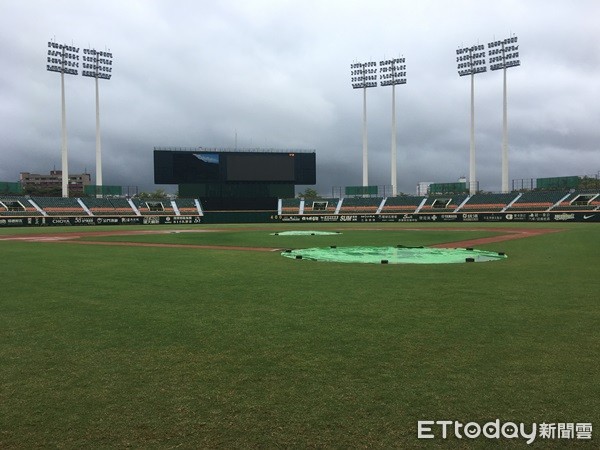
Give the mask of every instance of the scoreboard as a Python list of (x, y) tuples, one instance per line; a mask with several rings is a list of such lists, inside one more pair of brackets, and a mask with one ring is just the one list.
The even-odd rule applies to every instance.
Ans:
[(309, 185), (316, 184), (316, 154), (312, 152), (296, 152), (292, 151), (280, 152), (205, 151), (173, 150), (154, 150), (154, 184), (218, 183), (273, 183), (304, 184)]

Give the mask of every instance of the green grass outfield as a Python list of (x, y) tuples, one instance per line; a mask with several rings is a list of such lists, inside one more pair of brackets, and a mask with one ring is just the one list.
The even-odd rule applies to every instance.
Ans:
[[(122, 447), (145, 448), (316, 448), (527, 447), (523, 439), (502, 440), (417, 439), (417, 420), (504, 421), (531, 423), (593, 423), (593, 441), (537, 439), (531, 448), (564, 447), (598, 448), (600, 431), (600, 227), (596, 224), (513, 224), (518, 228), (560, 228), (564, 231), (476, 247), (508, 253), (507, 260), (487, 263), (440, 265), (382, 265), (327, 263), (283, 258), (279, 253), (215, 249), (113, 246), (1, 240), (12, 235), (84, 231), (218, 229), (215, 233), (190, 233), (92, 238), (161, 243), (294, 248), (323, 245), (428, 245), (496, 235), (500, 224), (374, 224), (227, 225), (0, 229), (0, 448), (103, 448)], [(338, 236), (270, 236), (271, 232), (292, 229), (332, 229), (344, 232)]]

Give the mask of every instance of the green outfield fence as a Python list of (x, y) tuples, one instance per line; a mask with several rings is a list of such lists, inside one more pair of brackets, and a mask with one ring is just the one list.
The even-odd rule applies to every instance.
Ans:
[(23, 190), (22, 185), (18, 182), (0, 182), (0, 194), (13, 194), (18, 195), (23, 194)]
[(355, 196), (374, 195), (378, 195), (378, 186), (345, 186), (345, 196)]

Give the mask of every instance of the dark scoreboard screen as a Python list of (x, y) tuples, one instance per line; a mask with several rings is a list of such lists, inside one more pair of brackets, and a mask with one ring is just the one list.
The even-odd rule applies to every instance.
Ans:
[(316, 153), (272, 152), (240, 152), (178, 151), (154, 150), (154, 176), (156, 184), (216, 183), (239, 182), (258, 182), (298, 184), (316, 184)]
[(288, 182), (293, 183), (295, 180), (295, 154), (236, 154), (228, 155), (227, 160), (227, 181), (258, 181), (281, 182)]

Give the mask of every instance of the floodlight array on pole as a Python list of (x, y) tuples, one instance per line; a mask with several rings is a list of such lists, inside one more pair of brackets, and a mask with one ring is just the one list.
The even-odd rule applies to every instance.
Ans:
[(66, 120), (64, 77), (65, 74), (77, 75), (79, 64), (79, 48), (50, 41), (48, 43), (47, 66), (47, 71), (57, 72), (61, 74), (61, 110), (62, 124), (61, 133), (62, 141), (61, 148), (62, 170), (62, 197), (68, 197), (68, 154), (67, 143)]
[(377, 62), (372, 62), (360, 63), (355, 63), (351, 64), (351, 81), (353, 89), (363, 89), (363, 186), (368, 186), (368, 154), (367, 121), (366, 92), (367, 88), (376, 87), (377, 85)]
[(111, 52), (103, 51), (98, 51), (94, 49), (84, 49), (82, 75), (85, 76), (95, 78), (96, 110), (96, 197), (102, 197), (102, 164), (101, 149), (100, 126), (99, 103), (99, 90), (98, 79), (103, 79), (110, 80), (112, 75), (112, 62), (113, 56)]
[(381, 86), (392, 86), (392, 125), (391, 148), (391, 175), (392, 195), (397, 196), (397, 152), (396, 135), (395, 90), (395, 85), (400, 84), (406, 84), (406, 69), (405, 58), (398, 58), (380, 61), (379, 65), (380, 67), (379, 77)]
[(484, 46), (478, 44), (470, 47), (460, 48), (456, 50), (457, 58), (457, 68), (460, 76), (471, 75), (471, 98), (470, 141), (469, 190), (470, 194), (475, 194), (477, 190), (477, 184), (475, 158), (475, 147), (474, 126), (475, 122), (474, 113), (474, 76), (478, 73), (486, 72), (486, 67)]
[(502, 193), (509, 193), (508, 156), (508, 131), (507, 108), (507, 79), (506, 72), (507, 68), (518, 66), (520, 65), (518, 45), (516, 45), (518, 39), (515, 35), (503, 40), (495, 41), (488, 43), (488, 53), (491, 70), (503, 69), (503, 129), (502, 152)]

